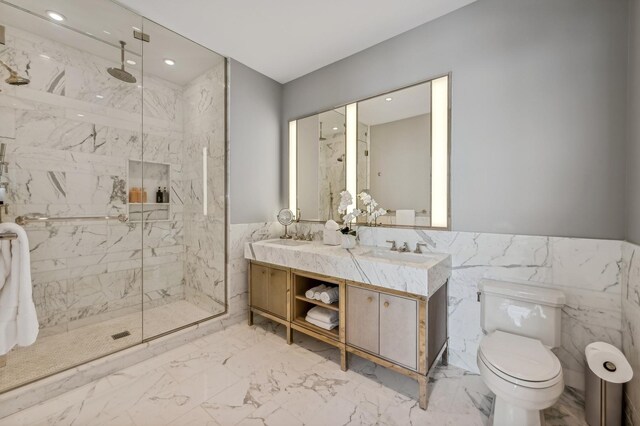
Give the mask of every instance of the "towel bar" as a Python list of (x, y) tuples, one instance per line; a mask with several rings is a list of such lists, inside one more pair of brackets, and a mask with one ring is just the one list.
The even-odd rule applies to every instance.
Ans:
[(16, 217), (15, 222), (20, 225), (25, 225), (31, 222), (44, 222), (77, 221), (117, 220), (124, 223), (128, 221), (128, 216), (124, 214), (121, 214), (117, 216), (79, 216), (57, 217), (50, 217), (42, 215), (36, 214), (21, 216)]
[(15, 233), (0, 233), (0, 240), (12, 240), (17, 239), (17, 234)]

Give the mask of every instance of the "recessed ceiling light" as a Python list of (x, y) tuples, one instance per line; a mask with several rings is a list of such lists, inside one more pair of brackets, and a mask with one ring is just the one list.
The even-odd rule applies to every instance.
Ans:
[(138, 90), (139, 89), (142, 89), (143, 86), (141, 85), (137, 85)]
[(130, 59), (125, 61), (128, 63), (126, 64), (132, 65), (136, 65), (136, 62)]
[(51, 58), (48, 55), (44, 54), (40, 54), (39, 56), (44, 59), (48, 59), (47, 60)]
[(392, 98), (391, 97), (387, 97), (386, 99), (385, 97), (385, 101), (390, 102), (388, 101), (392, 101)]
[(111, 35), (111, 32), (107, 31), (108, 30), (103, 30), (103, 33), (109, 35)]
[(169, 58), (165, 59), (164, 58), (164, 63), (171, 66), (175, 65), (175, 61), (171, 59), (167, 59)]
[(84, 114), (77, 114), (78, 117), (84, 117)]
[(336, 131), (338, 130), (338, 127), (333, 127), (333, 130)]
[(46, 13), (52, 20), (60, 22), (65, 20), (66, 18), (61, 14), (57, 12), (51, 10), (47, 10)]
[(95, 96), (97, 97), (95, 98), (102, 99), (104, 98), (104, 96), (99, 94)]

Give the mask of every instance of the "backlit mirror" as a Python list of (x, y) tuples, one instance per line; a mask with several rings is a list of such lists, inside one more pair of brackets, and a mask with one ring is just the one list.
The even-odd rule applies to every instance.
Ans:
[(449, 179), (450, 77), (446, 75), (441, 77), (366, 99), (308, 117), (289, 122), (289, 148), (290, 156), (289, 207), (296, 215), (297, 220), (322, 222), (331, 219), (341, 222), (342, 218), (337, 209), (340, 203), (340, 193), (346, 189), (352, 194), (354, 202), (348, 211), (357, 208), (365, 210), (357, 195), (362, 192), (368, 193), (387, 213), (373, 220), (365, 215), (357, 219), (359, 224), (437, 228), (446, 229), (450, 228)]

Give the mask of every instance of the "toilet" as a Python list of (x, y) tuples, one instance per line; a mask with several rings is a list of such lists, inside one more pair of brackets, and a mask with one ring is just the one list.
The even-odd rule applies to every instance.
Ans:
[(562, 394), (564, 387), (563, 373), (560, 362), (551, 349), (559, 346), (561, 339), (561, 311), (565, 301), (565, 295), (558, 290), (495, 280), (484, 279), (480, 282), (479, 289), (481, 308), (481, 325), (484, 335), (478, 349), (477, 362), (483, 381), (496, 396), (492, 412), (493, 425), (500, 426), (507, 425), (530, 426), (545, 425), (543, 410), (555, 404)]

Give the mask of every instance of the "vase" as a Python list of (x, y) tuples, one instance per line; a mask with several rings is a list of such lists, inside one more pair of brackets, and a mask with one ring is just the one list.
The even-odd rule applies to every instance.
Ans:
[(355, 248), (356, 244), (356, 236), (348, 234), (342, 234), (342, 248), (346, 249), (350, 249)]

